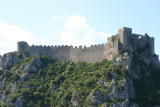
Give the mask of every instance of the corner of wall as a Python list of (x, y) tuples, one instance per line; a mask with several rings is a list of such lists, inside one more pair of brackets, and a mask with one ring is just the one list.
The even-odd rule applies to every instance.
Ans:
[(17, 44), (17, 49), (19, 52), (23, 52), (27, 50), (29, 47), (28, 43), (24, 41), (19, 41)]

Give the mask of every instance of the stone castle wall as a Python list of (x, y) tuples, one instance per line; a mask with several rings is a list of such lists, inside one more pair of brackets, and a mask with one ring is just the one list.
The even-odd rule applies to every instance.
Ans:
[[(30, 46), (26, 43), (25, 42), (19, 42), (18, 45), (19, 46), (18, 51), (24, 51), (28, 53), (29, 55), (34, 56), (32, 55), (42, 54), (46, 56), (50, 56), (54, 59), (57, 60), (65, 60), (78, 61), (93, 62), (100, 61), (104, 59), (104, 50), (105, 46), (104, 44), (91, 46), (92, 47), (83, 47), (79, 46), (81, 47), (65, 46)], [(25, 50), (23, 47), (25, 43)], [(21, 49), (21, 44), (22, 43), (22, 44), (23, 45)]]
[(112, 59), (115, 54), (119, 54), (117, 53), (121, 50), (129, 51), (132, 52), (138, 49), (141, 49), (147, 46), (148, 46), (148, 51), (150, 54), (154, 54), (154, 38), (149, 37), (146, 33), (145, 35), (132, 34), (132, 29), (130, 28), (124, 28), (126, 27), (122, 28), (117, 32), (119, 33), (110, 37), (109, 37), (106, 44), (96, 45), (90, 47), (86, 47), (78, 46), (80, 47), (66, 46), (33, 46), (29, 46), (27, 42), (22, 41), (17, 43), (18, 47), (18, 51), (26, 52), (32, 56), (34, 55), (41, 54), (45, 55), (46, 56), (51, 56), (53, 59), (61, 61), (62, 60), (78, 61), (93, 62), (101, 61), (104, 59)]

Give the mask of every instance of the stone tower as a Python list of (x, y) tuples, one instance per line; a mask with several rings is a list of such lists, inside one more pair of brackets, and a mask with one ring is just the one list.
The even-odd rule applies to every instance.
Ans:
[(130, 28), (122, 27), (124, 28), (120, 28), (118, 32), (119, 39), (121, 43), (126, 43), (128, 40), (129, 36), (133, 35), (132, 34), (132, 29)]
[(19, 41), (17, 44), (17, 49), (19, 52), (23, 52), (28, 50), (29, 46), (27, 42), (23, 41)]
[(119, 44), (121, 50), (123, 47), (123, 49), (127, 49), (128, 48), (129, 40), (131, 39), (129, 39), (132, 34), (132, 29), (131, 28), (123, 27), (124, 28), (120, 28), (118, 31), (118, 35), (120, 46)]

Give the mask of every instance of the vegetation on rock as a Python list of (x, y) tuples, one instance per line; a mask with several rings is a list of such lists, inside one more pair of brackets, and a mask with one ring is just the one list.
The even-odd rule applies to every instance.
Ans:
[[(54, 61), (49, 57), (45, 57), (40, 55), (36, 56), (29, 57), (21, 61), (10, 68), (0, 71), (0, 75), (1, 87), (0, 86), (1, 95), (5, 93), (7, 97), (6, 103), (0, 103), (3, 104), (14, 104), (18, 98), (24, 99), (25, 106), (62, 106), (69, 106), (76, 105), (76, 102), (79, 106), (86, 105), (100, 105), (104, 103), (110, 103), (113, 101), (108, 101), (104, 99), (98, 102), (90, 101), (89, 95), (93, 92), (97, 91), (103, 95), (108, 95), (111, 90), (109, 84), (114, 77), (118, 82), (122, 82), (126, 75), (126, 70), (124, 65), (114, 63), (113, 61), (103, 60), (102, 62), (92, 63), (78, 62), (76, 63), (68, 61)], [(40, 61), (32, 64), (36, 69), (36, 73), (33, 68), (27, 72), (24, 68), (30, 64), (33, 59), (38, 59)], [(123, 83), (118, 87), (123, 91)], [(41, 63), (41, 66), (37, 66), (37, 63)]]
[[(21, 53), (18, 53), (9, 54), (13, 56), (8, 60), (14, 60), (15, 63), (10, 64), (10, 66), (0, 70), (0, 106), (5, 107), (7, 106), (24, 107), (73, 107), (71, 106), (78, 107), (99, 107), (116, 106), (121, 107), (125, 106), (134, 107), (150, 107), (160, 105), (160, 77), (160, 69), (155, 67), (155, 63), (150, 63), (144, 60), (146, 58), (137, 58), (134, 55), (131, 64), (132, 65), (129, 69), (124, 63), (118, 62), (115, 57), (113, 60), (103, 60), (102, 62), (90, 63), (82, 62), (60, 61), (55, 61), (50, 57), (46, 57), (41, 55), (33, 56), (21, 55)], [(18, 61), (14, 59), (18, 57), (13, 55), (23, 56)], [(118, 57), (122, 59), (124, 58)]]

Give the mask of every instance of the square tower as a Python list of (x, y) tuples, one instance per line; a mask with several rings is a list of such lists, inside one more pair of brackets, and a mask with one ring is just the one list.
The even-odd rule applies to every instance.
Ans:
[(130, 28), (124, 27), (120, 29), (119, 29), (118, 33), (119, 43), (119, 49), (122, 50), (127, 50), (128, 49), (129, 41), (130, 43), (130, 38), (132, 34), (132, 29)]
[(130, 35), (131, 37), (132, 33), (132, 29), (131, 28), (123, 27), (124, 28), (120, 28), (118, 32), (118, 36), (120, 41), (120, 43), (125, 44), (128, 42), (129, 38)]

